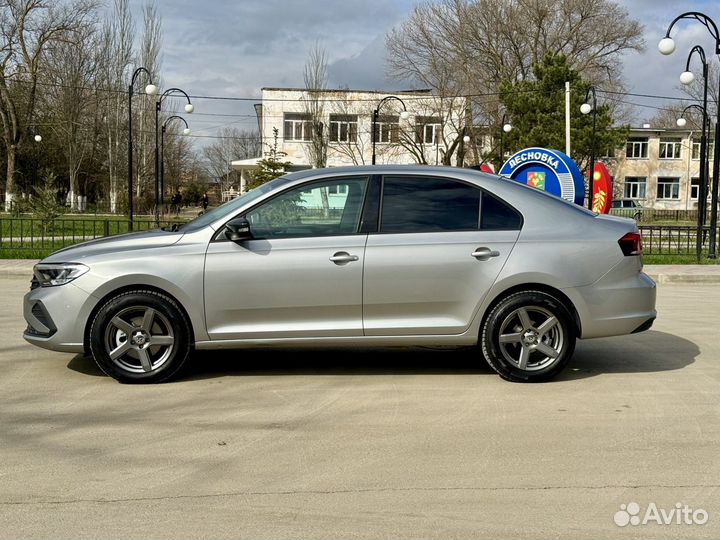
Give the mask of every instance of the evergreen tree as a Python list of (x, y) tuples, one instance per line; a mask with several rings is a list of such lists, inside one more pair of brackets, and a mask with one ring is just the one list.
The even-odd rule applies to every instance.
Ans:
[(285, 174), (292, 163), (288, 161), (281, 161), (281, 158), (285, 157), (286, 153), (278, 151), (278, 129), (274, 127), (273, 131), (274, 137), (274, 141), (266, 157), (258, 161), (258, 168), (253, 171), (251, 176), (251, 180), (248, 184), (247, 189), (253, 189), (269, 181), (279, 177)]
[[(578, 72), (568, 66), (565, 56), (547, 54), (542, 63), (533, 66), (534, 79), (502, 84), (500, 97), (513, 128), (510, 133), (504, 133), (503, 150), (513, 152), (529, 147), (541, 147), (565, 151), (565, 82), (570, 81), (571, 105), (571, 158), (579, 165), (586, 177), (592, 148), (592, 113), (585, 115), (580, 112), (580, 107), (584, 102), (591, 85), (583, 80)], [(596, 159), (624, 145), (629, 133), (627, 126), (614, 127), (610, 106), (598, 103), (596, 115), (595, 152)], [(495, 149), (492, 161), (499, 162), (499, 149)], [(500, 125), (494, 139), (499, 140)]]

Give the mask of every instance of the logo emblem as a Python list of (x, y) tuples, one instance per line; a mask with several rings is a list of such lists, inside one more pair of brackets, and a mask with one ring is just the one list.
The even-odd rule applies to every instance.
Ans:
[(529, 187), (530, 186), (540, 190), (545, 190), (545, 172), (537, 171), (533, 172), (528, 172), (527, 177)]

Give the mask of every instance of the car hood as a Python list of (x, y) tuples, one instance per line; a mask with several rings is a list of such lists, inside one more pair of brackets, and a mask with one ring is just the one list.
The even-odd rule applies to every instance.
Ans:
[(45, 262), (80, 262), (86, 258), (107, 253), (116, 253), (126, 251), (131, 251), (168, 246), (177, 243), (183, 236), (183, 232), (174, 232), (155, 229), (150, 231), (136, 232), (91, 240), (58, 250), (42, 261)]

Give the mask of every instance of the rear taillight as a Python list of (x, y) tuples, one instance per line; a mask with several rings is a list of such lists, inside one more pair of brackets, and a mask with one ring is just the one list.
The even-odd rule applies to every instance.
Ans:
[(642, 240), (640, 234), (635, 232), (626, 233), (620, 240), (619, 238), (618, 243), (622, 251), (625, 256), (633, 256), (642, 254)]

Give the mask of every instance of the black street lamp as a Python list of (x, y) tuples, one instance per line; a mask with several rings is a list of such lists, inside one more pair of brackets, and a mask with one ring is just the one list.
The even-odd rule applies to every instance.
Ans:
[(185, 112), (189, 114), (193, 112), (194, 108), (186, 92), (179, 88), (170, 88), (160, 95), (156, 102), (155, 119), (155, 208), (156, 224), (159, 224), (160, 212), (160, 207), (163, 202), (161, 198), (160, 187), (160, 173), (159, 146), (158, 142), (159, 136), (159, 114), (161, 110), (163, 100), (168, 96), (174, 93), (178, 93), (184, 95), (187, 100), (187, 103), (184, 108)]
[[(702, 165), (707, 162), (706, 169), (700, 172), (700, 180), (698, 206), (698, 212), (699, 216), (698, 223), (699, 227), (705, 225), (706, 217), (707, 191), (709, 186), (708, 182), (709, 158), (707, 154), (707, 142), (710, 136), (709, 123), (707, 112), (708, 72), (708, 64), (704, 50), (701, 46), (697, 45), (690, 51), (687, 59), (685, 71), (680, 76), (680, 82), (685, 85), (691, 84), (695, 79), (694, 75), (690, 70), (690, 63), (694, 54), (697, 52), (702, 62), (704, 86), (703, 91), (703, 103), (702, 107), (696, 106), (700, 109), (703, 116), (702, 125), (702, 134), (700, 152), (700, 161)], [(678, 119), (678, 124), (680, 127), (680, 119)], [(683, 112), (690, 108), (689, 105)]]
[(684, 109), (676, 122), (679, 127), (684, 128), (688, 122), (684, 117), (686, 112), (691, 109), (696, 109), (702, 114), (703, 122), (701, 133), (700, 154), (699, 158), (700, 172), (698, 200), (698, 210), (696, 240), (696, 259), (699, 264), (701, 258), (703, 238), (703, 226), (705, 221), (707, 180), (709, 167), (709, 161), (706, 148), (707, 142), (707, 137), (710, 131), (710, 122), (707, 116), (707, 109), (697, 104), (691, 104)]
[[(720, 140), (720, 94), (718, 98), (717, 117), (715, 127), (715, 141), (713, 158), (714, 162), (712, 186), (711, 207), (710, 239), (709, 252), (708, 257), (712, 259), (717, 258), (717, 230), (718, 208), (718, 180), (720, 176)], [(658, 47), (660, 53), (667, 55), (672, 54), (675, 49), (675, 45), (674, 40), (670, 37), (670, 33), (674, 25), (679, 21), (683, 19), (692, 19), (697, 21), (705, 26), (715, 41), (715, 53), (720, 56), (720, 33), (716, 24), (711, 18), (700, 12), (685, 12), (674, 19), (670, 24), (663, 39), (659, 42)]]
[[(589, 166), (588, 181), (588, 209), (593, 210), (593, 204), (594, 170), (595, 163), (596, 129), (597, 108), (596, 97), (596, 92), (594, 86), (590, 86), (586, 94), (584, 102), (580, 108), (580, 112), (585, 115), (592, 112), (592, 125), (591, 148), (591, 154)], [(589, 99), (592, 94), (592, 103), (589, 103)]]
[(504, 156), (504, 133), (509, 133), (512, 129), (512, 125), (508, 121), (506, 112), (505, 114), (504, 112), (501, 121), (500, 143), (500, 147), (499, 164), (497, 170), (498, 174), (503, 164)]
[(380, 107), (386, 102), (393, 99), (398, 101), (402, 106), (403, 110), (400, 114), (400, 119), (405, 120), (409, 117), (405, 104), (399, 97), (393, 96), (387, 96), (378, 103), (377, 108), (373, 111), (372, 126), (372, 165), (376, 165), (376, 143), (378, 136), (377, 129), (377, 125), (379, 118)]
[(161, 128), (160, 147), (160, 179), (159, 183), (160, 197), (161, 201), (164, 201), (164, 139), (167, 125), (174, 119), (179, 119), (185, 125), (185, 129), (183, 131), (183, 135), (190, 135), (190, 130), (187, 121), (180, 116), (174, 115), (166, 119), (163, 123)]
[(145, 88), (145, 94), (153, 96), (157, 94), (157, 88), (152, 82), (152, 77), (149, 71), (143, 67), (138, 67), (133, 74), (128, 89), (128, 218), (129, 216), (128, 228), (131, 232), (133, 229), (133, 148), (132, 125), (132, 99), (134, 92), (134, 86), (138, 75), (142, 72), (146, 73), (150, 82)]

